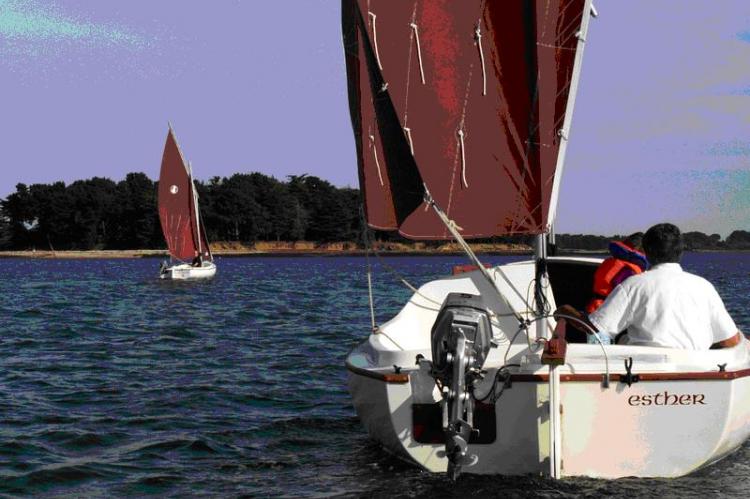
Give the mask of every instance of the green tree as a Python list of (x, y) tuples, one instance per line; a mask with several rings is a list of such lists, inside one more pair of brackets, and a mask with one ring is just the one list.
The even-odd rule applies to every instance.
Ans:
[(206, 225), (215, 225), (217, 229), (217, 235), (219, 239), (234, 241), (253, 242), (257, 240), (265, 223), (263, 209), (256, 200), (255, 184), (250, 176), (246, 174), (236, 174), (228, 178), (215, 183), (206, 191), (211, 193), (212, 200), (209, 202), (210, 210), (206, 212), (205, 221)]
[(13, 249), (22, 249), (32, 247), (32, 235), (28, 227), (32, 225), (35, 220), (32, 198), (28, 188), (25, 184), (20, 183), (16, 185), (16, 191), (0, 202), (0, 215), (6, 222), (6, 246)]
[(111, 217), (114, 208), (117, 186), (113, 181), (103, 178), (95, 177), (91, 179), (76, 181), (67, 188), (67, 192), (72, 205), (72, 219), (70, 223), (71, 228), (72, 246), (82, 249), (104, 248), (107, 240), (108, 225), (112, 222)]
[(129, 173), (124, 180), (118, 183), (115, 190), (115, 201), (109, 217), (106, 218), (106, 226), (109, 227), (107, 240), (110, 247), (121, 249), (144, 248), (164, 248), (166, 245), (161, 234), (156, 202), (156, 184), (143, 173)]
[(72, 204), (64, 183), (60, 181), (49, 184), (34, 184), (30, 186), (29, 191), (32, 202), (32, 209), (37, 222), (36, 228), (30, 231), (34, 245), (39, 248), (48, 248), (53, 250), (64, 249), (71, 249), (73, 245), (73, 237), (71, 233), (72, 221)]
[(731, 249), (750, 249), (750, 232), (742, 230), (735, 230), (728, 236), (726, 242), (726, 246)]

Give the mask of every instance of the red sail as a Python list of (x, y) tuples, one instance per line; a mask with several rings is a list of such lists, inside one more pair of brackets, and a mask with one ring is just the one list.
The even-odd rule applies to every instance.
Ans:
[(161, 167), (158, 192), (159, 214), (163, 233), (172, 257), (185, 262), (191, 262), (199, 252), (199, 239), (201, 252), (208, 257), (208, 246), (200, 229), (194, 197), (192, 180), (171, 127), (166, 140)]
[[(416, 239), (448, 239), (448, 232), (432, 211), (414, 206), (416, 180), (422, 180), (439, 206), (457, 223), (464, 238), (547, 232), (561, 141), (566, 140), (567, 130), (563, 130), (584, 14), (589, 3), (585, 0), (424, 0), (420, 1), (342, 0), (343, 26), (349, 85), (350, 105), (358, 153), (361, 186), (364, 193), (368, 223), (374, 228), (397, 229), (405, 236)], [(398, 215), (398, 202), (410, 208), (409, 214)], [(393, 174), (407, 178), (405, 193)], [(398, 129), (401, 133), (385, 136), (382, 131)], [(404, 143), (410, 154), (403, 155)]]

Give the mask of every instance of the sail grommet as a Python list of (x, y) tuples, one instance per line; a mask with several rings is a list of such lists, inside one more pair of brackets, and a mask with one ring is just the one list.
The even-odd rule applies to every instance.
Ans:
[(566, 130), (561, 128), (562, 129), (559, 129), (557, 133), (558, 137), (560, 137), (564, 140), (567, 141), (568, 139), (568, 134)]
[(379, 92), (382, 93), (386, 92), (388, 88), (388, 84), (389, 83), (385, 82), (381, 85)]

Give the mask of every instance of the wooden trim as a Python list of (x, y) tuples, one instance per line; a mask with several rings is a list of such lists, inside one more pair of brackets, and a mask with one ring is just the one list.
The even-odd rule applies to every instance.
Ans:
[[(640, 381), (695, 380), (693, 381), (708, 380), (731, 380), (750, 376), (750, 368), (736, 371), (728, 371), (686, 372), (682, 373), (678, 372), (652, 373), (633, 372), (633, 375), (638, 375)], [(581, 382), (602, 381), (604, 373), (586, 373), (584, 374), (560, 374), (560, 382)], [(512, 382), (547, 382), (549, 378), (548, 374), (514, 374), (510, 376)], [(621, 374), (617, 373), (613, 374), (611, 373), (608, 380), (612, 381), (619, 382)]]
[(396, 373), (394, 372), (388, 373), (370, 370), (353, 366), (348, 362), (346, 362), (346, 368), (352, 373), (388, 383), (400, 384), (409, 383), (409, 377), (408, 373)]
[[(736, 371), (730, 371), (680, 372), (648, 373), (634, 372), (633, 375), (638, 375), (640, 381), (655, 381), (688, 380), (694, 381), (709, 380), (732, 380), (750, 376), (750, 368)], [(383, 372), (356, 367), (347, 362), (345, 367), (352, 373), (388, 383), (400, 384), (409, 383), (409, 373)], [(560, 382), (601, 382), (604, 373), (583, 373), (579, 374), (560, 374)], [(512, 374), (510, 382), (548, 382), (549, 374)], [(621, 373), (611, 373), (608, 381), (619, 382)]]

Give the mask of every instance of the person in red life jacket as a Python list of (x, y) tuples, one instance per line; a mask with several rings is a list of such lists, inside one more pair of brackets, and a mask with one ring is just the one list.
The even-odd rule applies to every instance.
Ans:
[(605, 259), (595, 272), (593, 288), (593, 297), (586, 307), (586, 311), (589, 315), (599, 308), (615, 287), (631, 276), (639, 274), (648, 269), (648, 260), (641, 250), (641, 244), (643, 236), (642, 231), (632, 234), (622, 241), (612, 241), (609, 245), (610, 258)]
[(650, 264), (648, 271), (629, 277), (612, 291), (600, 308), (590, 315), (580, 312), (570, 305), (561, 305), (554, 314), (557, 319), (567, 319), (574, 328), (587, 333), (589, 338), (596, 337), (604, 345), (619, 336), (619, 332), (626, 331), (624, 344), (693, 350), (703, 350), (736, 347), (746, 341), (727, 311), (721, 298), (711, 283), (702, 277), (683, 271), (679, 263), (683, 252), (684, 242), (679, 228), (669, 223), (661, 223), (650, 228), (643, 237), (643, 248)]

